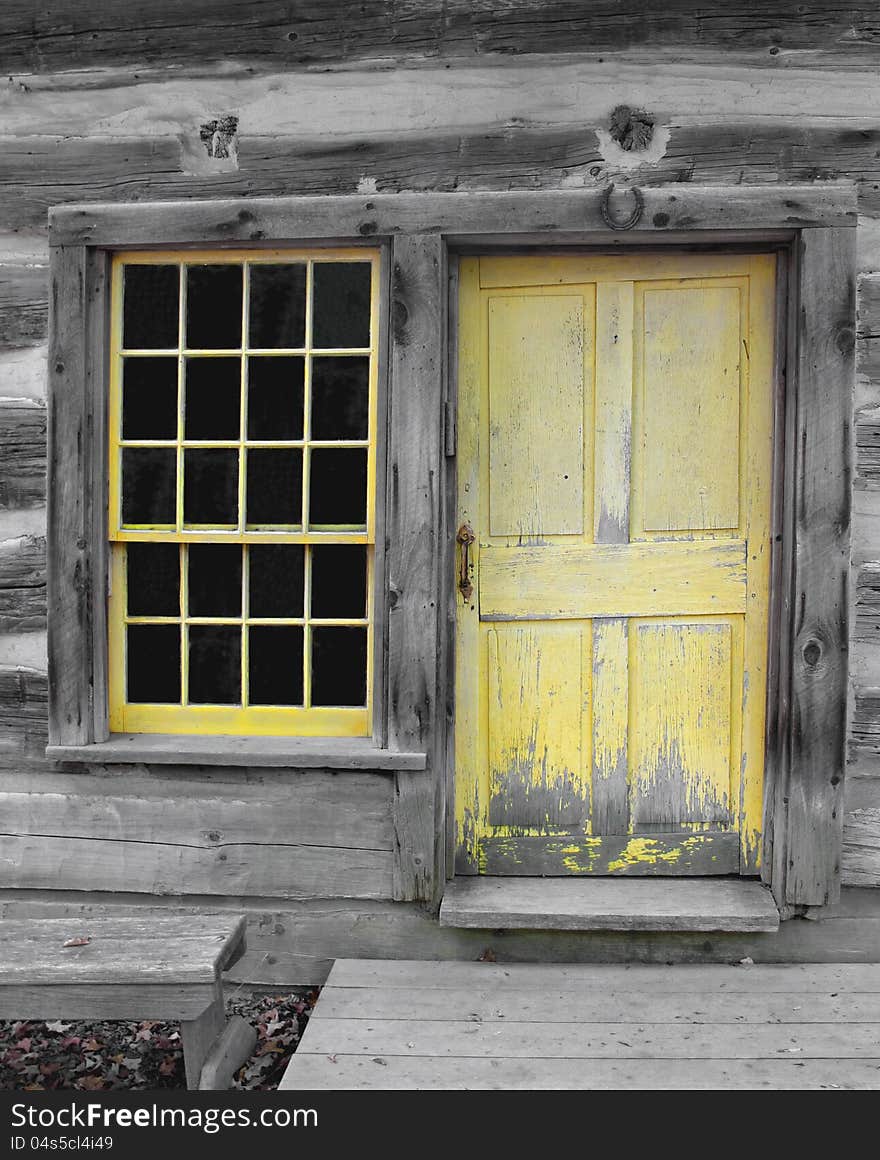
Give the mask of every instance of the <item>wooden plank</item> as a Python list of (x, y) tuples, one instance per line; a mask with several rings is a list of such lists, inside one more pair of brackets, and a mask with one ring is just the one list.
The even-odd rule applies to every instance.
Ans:
[(554, 986), (583, 993), (604, 993), (692, 994), (710, 990), (714, 995), (727, 994), (769, 995), (880, 994), (880, 965), (874, 963), (857, 965), (836, 963), (727, 965), (651, 964), (636, 962), (625, 965), (591, 964), (458, 962), (451, 968), (449, 962), (338, 958), (327, 981), (328, 987), (389, 988), (416, 986), (439, 991), (468, 985), (475, 990), (489, 987), (504, 994), (507, 989), (530, 989), (534, 995)]
[(440, 911), (440, 925), (488, 929), (626, 930), (778, 930), (779, 916), (768, 890), (751, 881), (683, 880), (674, 881), (603, 879), (549, 879), (473, 877), (456, 879), (447, 885)]
[(23, 667), (1, 666), (0, 671), (0, 768), (45, 767), (45, 750), (47, 735), (48, 705), (48, 686), (45, 672)]
[[(52, 245), (162, 245), (250, 241), (258, 234), (262, 237), (355, 239), (370, 236), (447, 233), (459, 239), (472, 235), (545, 233), (552, 228), (557, 239), (568, 232), (581, 237), (587, 232), (609, 236), (601, 211), (602, 194), (593, 190), (550, 190), (538, 192), (410, 193), (358, 196), (250, 198), (245, 209), (238, 200), (206, 202), (164, 201), (146, 205), (102, 204), (60, 206), (49, 213)], [(642, 228), (648, 231), (733, 229), (739, 226), (750, 229), (854, 228), (857, 222), (853, 189), (839, 185), (783, 186), (762, 185), (700, 186), (690, 184), (669, 189), (645, 189)]]
[(331, 1057), (304, 1052), (301, 1045), (279, 1085), (279, 1090), (301, 1091), (368, 1090), (574, 1090), (597, 1091), (672, 1090), (877, 1090), (880, 1057), (856, 1060), (746, 1059), (739, 1061), (701, 1060), (589, 1060), (562, 1058), (541, 1061), (540, 1065), (524, 1059), (459, 1057), (417, 1058), (390, 1055), (358, 1056), (335, 1053)]
[(802, 274), (798, 344), (798, 405), (795, 449), (797, 538), (794, 589), (798, 593), (793, 648), (790, 733), (791, 777), (789, 786), (786, 902), (822, 906), (839, 898), (839, 868), (842, 815), (841, 803), (846, 725), (850, 492), (850, 428), (852, 401), (855, 249), (851, 235), (835, 230), (803, 233), (800, 243)]
[(562, 1057), (579, 1060), (614, 1059), (773, 1059), (790, 1052), (804, 1059), (878, 1059), (877, 1026), (870, 1023), (848, 1024), (732, 1024), (710, 1025), (628, 1024), (619, 1034), (609, 1033), (607, 1025), (579, 1022), (546, 1024), (510, 1022), (483, 1024), (464, 1019), (439, 1022), (398, 1019), (379, 1020), (337, 1019), (310, 1022), (306, 1047), (309, 1054), (392, 1055), (415, 1058), (433, 1056), (524, 1058), (534, 1060)]
[(880, 644), (880, 563), (869, 562), (862, 565), (855, 574), (855, 615), (852, 630), (852, 640)]
[[(485, 547), (481, 555), (481, 616), (485, 620), (564, 618), (584, 619), (596, 616), (664, 616), (697, 613), (732, 613), (745, 611), (745, 546), (742, 540), (720, 541), (707, 540), (573, 546), (558, 544), (509, 548)], [(652, 577), (650, 587), (642, 582), (645, 575)]]
[(49, 383), (49, 466), (48, 541), (51, 546), (48, 561), (48, 638), (50, 701), (49, 739), (54, 743), (83, 744), (93, 740), (92, 697), (92, 625), (91, 586), (94, 582), (90, 554), (91, 514), (89, 498), (90, 456), (99, 452), (89, 436), (89, 420), (93, 408), (87, 394), (86, 337), (86, 258), (82, 248), (53, 248), (51, 259)]
[(855, 686), (854, 692), (854, 707), (851, 725), (851, 745), (853, 749), (873, 753), (880, 753), (880, 689)]
[(551, 534), (580, 535), (584, 528), (585, 459), (591, 459), (592, 437), (584, 444), (585, 405), (593, 393), (590, 379), (595, 358), (592, 321), (595, 310), (592, 287), (586, 295), (540, 295), (527, 293), (490, 298), (488, 305), (488, 387), (489, 527), (476, 529), (481, 536), (541, 537)]
[(200, 1090), (223, 1090), (230, 1087), (233, 1075), (252, 1053), (257, 1039), (257, 1031), (239, 1015), (233, 1015), (228, 1021), (220, 1034), (211, 1047), (202, 1065), (198, 1085)]
[(86, 0), (76, 6), (48, 6), (34, 13), (28, 6), (11, 5), (3, 13), (0, 30), (9, 72), (44, 73), (66, 69), (156, 66), (200, 66), (213, 61), (241, 61), (285, 67), (393, 58), (505, 58), (533, 53), (614, 52), (642, 43), (683, 54), (702, 50), (753, 51), (755, 62), (770, 67), (780, 62), (774, 48), (871, 58), (876, 38), (872, 4), (826, 3), (820, 20), (806, 19), (792, 0), (780, 0), (768, 7), (750, 4), (703, 19), (688, 0), (677, 0), (658, 10), (635, 4), (603, 11), (560, 0), (517, 0), (500, 20), (492, 4), (433, 0), (403, 11), (387, 0), (354, 11), (342, 0), (302, 5), (293, 14), (282, 6), (254, 9), (240, 0), (194, 0), (183, 10), (168, 0), (144, 0), (134, 23), (103, 0)]
[(369, 739), (226, 736), (220, 738), (201, 735), (113, 734), (109, 741), (84, 745), (52, 745), (47, 752), (51, 759), (64, 762), (178, 764), (189, 762), (212, 765), (278, 768), (360, 770), (371, 772), (381, 770), (423, 770), (427, 764), (425, 752), (396, 752), (377, 747)]
[[(243, 944), (245, 925), (244, 915), (194, 918), (100, 918), (74, 924), (70, 918), (4, 922), (0, 938), (0, 964), (4, 986), (21, 978), (30, 983), (59, 984), (77, 982), (128, 984), (143, 978), (145, 982), (158, 983), (165, 977), (176, 983), (211, 981)], [(71, 938), (87, 938), (84, 945), (65, 946)]]
[(257, 839), (218, 849), (185, 846), (162, 841), (130, 842), (110, 836), (84, 839), (58, 836), (13, 834), (2, 837), (2, 856), (8, 867), (7, 886), (26, 889), (103, 890), (162, 895), (193, 894), (298, 898), (361, 898), (385, 899), (391, 896), (392, 855), (390, 851), (303, 844), (263, 843)]
[(214, 983), (173, 984), (137, 982), (133, 984), (56, 983), (49, 986), (20, 981), (10, 986), (0, 984), (0, 1018), (17, 1020), (78, 1019), (163, 1019), (176, 1020), (198, 1016), (212, 1000)]
[(0, 403), (0, 511), (41, 506), (46, 502), (46, 407), (41, 401), (25, 398), (1, 398)]
[[(442, 489), (443, 329), (442, 322), (445, 291), (443, 249), (438, 236), (395, 237), (392, 252), (392, 342), (388, 465), (387, 570), (388, 596), (388, 743), (391, 750), (425, 749), (430, 743), (438, 747), (437, 729), (438, 669), (437, 630), (440, 547), (436, 533)], [(434, 894), (436, 849), (435, 778), (433, 772), (416, 778), (397, 778), (394, 802), (395, 842), (393, 896), (400, 900), (431, 899)]]
[(218, 983), (215, 988), (215, 999), (196, 1019), (182, 1020), (180, 1032), (183, 1048), (187, 1086), (189, 1090), (199, 1089), (201, 1085), (202, 1068), (220, 1039), (226, 1025), (222, 985)]
[(624, 1025), (648, 1022), (695, 1025), (786, 1023), (880, 1023), (880, 995), (814, 995), (775, 993), (768, 995), (706, 992), (676, 993), (626, 991), (595, 994), (585, 990), (496, 988), (486, 984), (480, 989), (464, 984), (447, 988), (401, 986), (373, 988), (325, 986), (311, 1020), (353, 1019), (378, 1020), (393, 1018), (434, 1022), (447, 1020), (454, 1011), (475, 1022), (495, 1023), (501, 1020), (523, 1023), (585, 1022)]
[(46, 539), (41, 536), (22, 536), (0, 541), (0, 632), (19, 632), (40, 631), (46, 629)]
[(307, 845), (391, 852), (393, 842), (390, 780), (380, 775), (330, 776), (322, 771), (282, 777), (277, 784), (253, 778), (238, 786), (215, 786), (212, 781), (189, 783), (184, 775), (161, 780), (137, 775), (135, 770), (107, 778), (76, 775), (46, 775), (50, 785), (20, 785), (11, 791), (0, 776), (0, 832), (36, 838), (42, 835), (99, 840), (110, 837), (127, 842), (158, 842), (218, 853), (239, 845)]
[(841, 863), (841, 877), (844, 884), (874, 888), (880, 885), (880, 776), (855, 776), (850, 768), (847, 772)]
[(14, 349), (44, 342), (47, 336), (48, 318), (48, 293), (49, 273), (45, 265), (0, 262), (0, 349)]
[(708, 875), (737, 873), (739, 866), (738, 850), (739, 840), (736, 832), (683, 832), (637, 835), (602, 835), (584, 837), (577, 833), (566, 836), (489, 837), (484, 840), (483, 873), (520, 876), (601, 874), (644, 875)]
[(875, 485), (880, 478), (880, 408), (868, 407), (857, 412), (855, 418), (855, 446), (857, 479), (861, 485)]

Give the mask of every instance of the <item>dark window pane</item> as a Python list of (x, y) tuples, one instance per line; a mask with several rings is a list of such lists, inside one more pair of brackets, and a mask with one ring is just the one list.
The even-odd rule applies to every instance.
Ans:
[(249, 631), (249, 700), (251, 705), (301, 705), (303, 700), (302, 658), (303, 640), (303, 629), (299, 626), (250, 626)]
[(314, 270), (313, 314), (313, 346), (325, 348), (367, 347), (370, 343), (370, 304), (371, 264), (363, 262), (357, 263), (315, 263)]
[(144, 349), (173, 348), (178, 346), (179, 282), (179, 268), (173, 265), (125, 265), (124, 272), (123, 346), (127, 349)]
[(261, 450), (249, 449), (247, 455), (247, 525), (301, 525), (302, 483), (302, 453), (298, 449), (290, 450), (271, 449)]
[(176, 519), (176, 450), (168, 448), (123, 448), (122, 453), (122, 521), (124, 525), (151, 525), (174, 524)]
[(367, 454), (366, 449), (335, 449), (317, 448), (311, 452), (310, 525), (349, 525), (364, 526), (366, 522), (366, 494)]
[(240, 545), (190, 544), (188, 548), (188, 612), (190, 616), (228, 616), (237, 617), (241, 615), (241, 581), (242, 551)]
[(315, 357), (312, 362), (312, 400), (311, 433), (313, 439), (367, 439), (368, 429), (369, 357)]
[(127, 687), (126, 698), (129, 703), (180, 703), (180, 628), (176, 625), (128, 625), (127, 630)]
[(242, 269), (240, 265), (187, 266), (186, 345), (191, 349), (239, 348), (241, 344)]
[(299, 356), (287, 357), (251, 356), (248, 361), (248, 439), (270, 440), (301, 439), (303, 434), (303, 358)]
[(126, 358), (123, 363), (122, 435), (124, 439), (176, 439), (178, 422), (177, 385), (177, 358), (157, 357), (153, 358)]
[(189, 702), (200, 704), (240, 704), (241, 664), (241, 630), (239, 626), (189, 625)]
[(271, 544), (267, 545), (251, 545), (248, 550), (249, 564), (249, 616), (254, 617), (303, 617), (304, 567), (304, 550), (303, 545)]
[(366, 702), (366, 676), (367, 628), (326, 626), (312, 628), (312, 704), (318, 706), (364, 706)]
[(304, 346), (306, 266), (302, 264), (259, 265), (250, 266), (249, 331), (249, 346), (253, 348), (299, 348)]
[(311, 616), (319, 618), (363, 618), (366, 614), (366, 547), (361, 545), (318, 545), (311, 548)]
[(188, 525), (200, 524), (219, 525), (238, 524), (238, 451), (223, 449), (186, 449), (184, 453), (184, 522)]
[(127, 596), (128, 614), (132, 616), (178, 616), (180, 612), (179, 548), (177, 544), (162, 543), (158, 544), (130, 543), (125, 547), (127, 572)]
[(185, 389), (184, 434), (186, 439), (223, 439), (238, 440), (240, 431), (241, 384), (241, 363), (239, 358), (187, 358), (185, 365)]

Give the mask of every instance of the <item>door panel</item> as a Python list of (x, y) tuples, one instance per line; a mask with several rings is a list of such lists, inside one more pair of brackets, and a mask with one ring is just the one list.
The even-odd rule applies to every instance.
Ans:
[[(539, 297), (533, 295), (489, 300), (489, 529), (492, 536), (539, 536), (547, 534), (580, 534), (583, 530), (585, 441), (584, 436), (584, 409), (586, 389), (584, 303), (580, 297)], [(552, 406), (544, 388), (547, 383), (553, 383)]]
[(456, 872), (559, 874), (755, 873), (759, 863), (769, 589), (774, 259), (769, 256), (664, 255), (657, 257), (463, 259), (460, 270), (458, 515), (474, 528), (467, 585), (459, 596), (456, 629)]

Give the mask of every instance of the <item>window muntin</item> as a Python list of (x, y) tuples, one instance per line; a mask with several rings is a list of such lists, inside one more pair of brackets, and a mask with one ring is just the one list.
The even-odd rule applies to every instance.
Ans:
[(120, 253), (113, 260), (109, 427), (110, 645), (110, 728), (121, 732), (335, 735), (367, 735), (371, 733), (379, 254), (359, 249)]

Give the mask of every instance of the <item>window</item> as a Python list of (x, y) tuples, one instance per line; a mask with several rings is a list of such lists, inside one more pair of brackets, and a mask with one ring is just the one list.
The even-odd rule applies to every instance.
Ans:
[(373, 569), (375, 534), (378, 252), (361, 249), (118, 253), (112, 261), (109, 427), (109, 486), (110, 592), (108, 617), (110, 730), (123, 733), (268, 734), (363, 736), (372, 733)]

